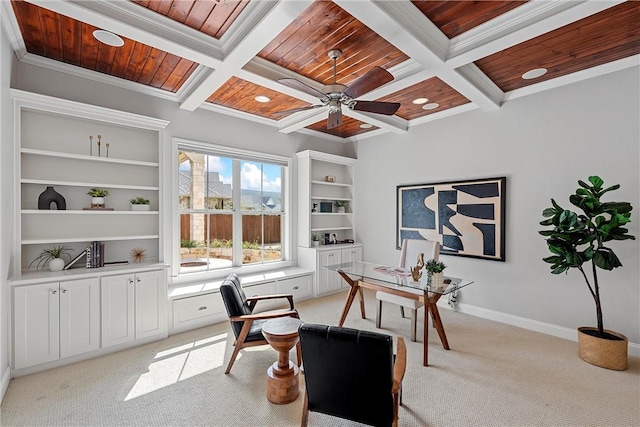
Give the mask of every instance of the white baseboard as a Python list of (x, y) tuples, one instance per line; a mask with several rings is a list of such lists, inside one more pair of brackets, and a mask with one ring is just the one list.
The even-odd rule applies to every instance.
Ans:
[[(576, 329), (569, 328), (547, 323), (525, 318), (500, 312), (461, 303), (459, 303), (459, 312), (494, 321), (507, 324), (526, 329), (577, 342), (577, 334)], [(640, 344), (629, 342), (628, 346), (630, 356), (640, 357)], [(445, 307), (445, 303), (439, 306)]]
[(5, 395), (8, 388), (11, 377), (11, 369), (7, 366), (0, 380), (0, 403), (1, 403)]

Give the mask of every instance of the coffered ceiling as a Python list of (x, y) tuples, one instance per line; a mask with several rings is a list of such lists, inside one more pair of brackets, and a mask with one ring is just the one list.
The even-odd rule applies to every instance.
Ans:
[[(284, 133), (302, 132), (346, 143), (389, 132), (402, 134), (423, 123), (478, 108), (484, 111), (496, 110), (509, 100), (640, 64), (640, 1), (512, 1), (252, 0), (111, 0), (13, 0), (0, 3), (3, 21), (19, 60), (175, 101), (183, 109), (191, 111), (200, 108), (274, 126)], [(367, 113), (342, 106), (343, 124), (327, 130), (328, 106), (292, 112), (322, 103), (313, 93), (334, 82), (333, 62), (327, 53), (334, 48), (343, 52), (336, 62), (335, 82), (348, 86), (377, 66), (387, 70), (395, 77), (381, 86), (373, 82), (357, 100), (401, 103), (395, 115)], [(115, 48), (97, 41), (92, 33), (100, 28), (121, 36), (124, 45)], [(277, 80), (290, 77), (304, 83), (294, 88)], [(269, 98), (268, 102), (257, 101), (258, 96)]]

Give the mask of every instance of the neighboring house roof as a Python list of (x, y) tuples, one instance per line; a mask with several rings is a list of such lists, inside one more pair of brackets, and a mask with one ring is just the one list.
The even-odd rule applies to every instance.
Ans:
[[(215, 172), (210, 172), (207, 176), (208, 180), (207, 185), (207, 197), (212, 198), (232, 198), (232, 189), (230, 184), (223, 183), (219, 178), (219, 173)], [(191, 193), (191, 176), (190, 171), (183, 170), (179, 170), (179, 196), (189, 196)]]

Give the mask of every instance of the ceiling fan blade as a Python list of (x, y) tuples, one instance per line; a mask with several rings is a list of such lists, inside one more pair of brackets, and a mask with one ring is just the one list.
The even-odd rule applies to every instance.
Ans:
[(327, 95), (304, 83), (298, 80), (290, 78), (283, 78), (278, 80), (278, 82), (289, 87), (296, 89), (300, 91), (319, 98), (323, 102), (328, 102), (329, 99)]
[(339, 126), (343, 124), (341, 110), (338, 109), (338, 110), (334, 112), (330, 111), (328, 116), (327, 125), (327, 129), (331, 129)]
[(356, 98), (377, 88), (393, 80), (394, 79), (393, 75), (384, 69), (378, 66), (376, 66), (350, 84), (344, 92), (347, 95), (352, 98)]
[(401, 105), (400, 103), (383, 102), (373, 101), (355, 101), (355, 104), (351, 109), (359, 111), (368, 112), (387, 115), (394, 115)]
[(323, 105), (310, 105), (312, 106), (308, 106), (285, 110), (272, 113), (274, 115), (278, 115), (289, 114), (297, 112), (305, 111), (319, 108), (326, 107)]

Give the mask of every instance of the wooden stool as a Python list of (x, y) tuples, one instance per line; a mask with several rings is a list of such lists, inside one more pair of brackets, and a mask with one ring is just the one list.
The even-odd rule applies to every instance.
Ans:
[(290, 403), (296, 400), (299, 394), (299, 369), (297, 365), (289, 360), (289, 352), (297, 343), (299, 339), (298, 332), (298, 328), (303, 322), (296, 318), (290, 317), (282, 317), (269, 320), (262, 327), (262, 332), (268, 342), (278, 353), (278, 360), (271, 365), (267, 371), (267, 397), (270, 402), (276, 404), (285, 404)]

